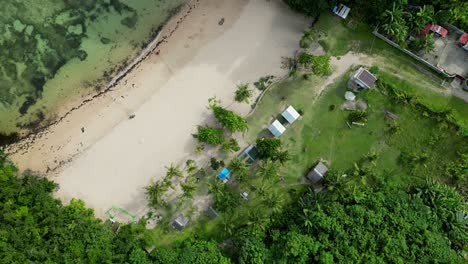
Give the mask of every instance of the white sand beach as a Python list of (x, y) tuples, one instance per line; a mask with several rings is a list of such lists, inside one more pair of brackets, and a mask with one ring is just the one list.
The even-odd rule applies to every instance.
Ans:
[[(281, 68), (281, 56), (291, 56), (298, 47), (299, 38), (310, 21), (292, 12), (279, 0), (201, 0), (190, 2), (193, 8), (181, 23), (177, 23), (185, 11), (170, 22), (161, 35), (166, 35), (178, 25), (177, 29), (159, 49), (160, 53), (151, 55), (122, 80), (111, 92), (94, 100), (68, 115), (65, 119), (31, 142), (28, 147), (10, 157), (23, 169), (29, 169), (44, 173), (60, 185), (57, 195), (65, 201), (73, 197), (83, 199), (87, 205), (94, 208), (97, 216), (103, 217), (105, 211), (114, 205), (124, 208), (140, 217), (145, 212), (147, 203), (143, 188), (153, 180), (161, 179), (165, 174), (165, 167), (171, 163), (182, 163), (193, 154), (196, 143), (191, 135), (196, 130), (196, 126), (211, 121), (210, 111), (206, 108), (208, 98), (215, 96), (222, 101), (223, 105), (241, 114), (247, 114), (251, 105), (235, 103), (233, 97), (236, 85), (242, 82), (251, 83), (266, 75), (282, 76), (286, 73)], [(136, 115), (132, 120), (129, 115)]]

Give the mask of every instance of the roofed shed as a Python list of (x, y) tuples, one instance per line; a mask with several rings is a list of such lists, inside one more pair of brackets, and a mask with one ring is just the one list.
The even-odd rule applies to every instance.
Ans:
[(291, 106), (289, 106), (281, 115), (287, 120), (289, 124), (291, 124), (297, 120), (300, 116), (300, 114)]
[(218, 217), (220, 215), (210, 206), (206, 211), (207, 216), (211, 219), (214, 219)]
[(286, 129), (278, 120), (275, 120), (268, 128), (269, 131), (276, 137), (278, 137), (282, 135)]
[(176, 229), (180, 231), (181, 230), (187, 225), (189, 220), (185, 216), (181, 215), (177, 216), (172, 223), (172, 226)]
[(348, 84), (349, 88), (356, 92), (358, 92), (364, 89), (374, 87), (375, 84), (377, 80), (377, 77), (375, 76), (366, 69), (362, 67), (361, 66), (351, 78)]
[(427, 35), (431, 32), (433, 32), (442, 37), (446, 37), (448, 34), (448, 30), (444, 28), (439, 25), (433, 24), (427, 24), (424, 28), (421, 33), (423, 35)]
[(466, 50), (468, 51), (468, 33), (463, 33), (460, 37), (459, 39), (459, 43), (460, 47), (461, 47)]
[(219, 179), (225, 181), (226, 183), (229, 178), (230, 176), (230, 171), (225, 166), (218, 174), (217, 176)]
[(350, 8), (342, 4), (338, 4), (340, 5), (334, 7), (333, 9), (333, 13), (342, 18), (342, 19), (346, 19), (350, 11)]
[(322, 180), (326, 173), (327, 173), (328, 169), (322, 162), (320, 162), (307, 174), (307, 178), (314, 184)]

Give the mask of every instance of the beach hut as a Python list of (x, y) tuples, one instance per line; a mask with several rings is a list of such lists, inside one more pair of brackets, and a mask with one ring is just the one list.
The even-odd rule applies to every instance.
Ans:
[(238, 157), (239, 160), (243, 160), (246, 158), (248, 159), (246, 160), (250, 163), (254, 162), (258, 157), (258, 152), (256, 147), (252, 144), (248, 146)]
[(289, 106), (281, 115), (287, 120), (289, 124), (291, 124), (295, 121), (300, 117), (300, 114), (291, 106)]
[(218, 179), (219, 179), (226, 183), (229, 179), (230, 175), (230, 171), (225, 167), (218, 173)]
[(282, 135), (286, 129), (278, 120), (275, 120), (268, 128), (269, 131), (276, 137), (278, 137)]
[(185, 216), (181, 215), (180, 215), (176, 217), (172, 223), (172, 226), (176, 229), (180, 231), (181, 230), (187, 225), (189, 220)]
[(220, 215), (210, 206), (206, 211), (207, 216), (211, 219), (214, 219), (218, 217)]
[(342, 19), (346, 19), (350, 11), (350, 8), (342, 4), (340, 4), (336, 6), (335, 5), (333, 9), (333, 13), (342, 18)]
[(327, 173), (328, 169), (322, 162), (320, 162), (308, 173), (307, 177), (313, 184), (317, 183), (322, 180), (326, 173)]
[(364, 89), (374, 87), (375, 84), (377, 80), (377, 77), (375, 76), (366, 69), (362, 67), (360, 67), (348, 82), (348, 87), (354, 91), (355, 92), (359, 92)]

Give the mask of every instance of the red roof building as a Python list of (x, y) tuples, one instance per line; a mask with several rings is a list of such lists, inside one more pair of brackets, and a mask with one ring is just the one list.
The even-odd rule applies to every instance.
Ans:
[(444, 28), (439, 25), (433, 24), (427, 24), (423, 30), (421, 31), (422, 35), (426, 35), (430, 33), (431, 32), (433, 32), (443, 37), (446, 37), (448, 33), (448, 30)]
[(468, 33), (465, 33), (460, 37), (459, 42), (460, 45), (464, 45), (468, 44)]

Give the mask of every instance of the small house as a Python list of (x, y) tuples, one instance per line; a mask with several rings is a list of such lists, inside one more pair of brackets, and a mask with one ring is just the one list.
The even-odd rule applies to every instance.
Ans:
[(230, 175), (230, 171), (225, 166), (218, 174), (217, 176), (218, 178), (219, 179), (226, 183), (229, 179)]
[(333, 13), (342, 18), (342, 19), (346, 19), (350, 11), (350, 8), (342, 4), (340, 4), (336, 6), (335, 5), (333, 9)]
[(287, 120), (289, 124), (291, 124), (297, 120), (300, 116), (300, 114), (291, 106), (289, 106), (281, 115)]
[(257, 148), (253, 145), (251, 144), (245, 149), (244, 150), (238, 157), (239, 160), (243, 160), (247, 158), (247, 160), (249, 163), (253, 163), (258, 157), (258, 152)]
[(368, 89), (374, 87), (377, 80), (377, 77), (375, 76), (366, 69), (362, 67), (361, 66), (351, 78), (348, 83), (348, 87), (352, 90), (356, 92), (360, 92), (364, 89)]
[(307, 177), (313, 184), (317, 183), (321, 181), (325, 175), (327, 173), (328, 169), (322, 162), (320, 162), (307, 174)]
[(269, 131), (276, 137), (278, 137), (282, 135), (286, 129), (278, 120), (275, 120), (268, 128)]
[(176, 217), (172, 223), (172, 226), (176, 229), (180, 231), (181, 230), (188, 224), (189, 219), (183, 216), (184, 215), (180, 215)]
[(441, 37), (446, 37), (448, 34), (448, 30), (439, 25), (433, 24), (427, 24), (422, 31), (421, 34), (424, 36), (428, 35), (431, 31), (432, 32)]
[(459, 41), (459, 46), (468, 51), (468, 33), (464, 33), (460, 36)]
[(214, 219), (218, 217), (220, 215), (210, 206), (206, 211), (207, 216), (211, 219)]

